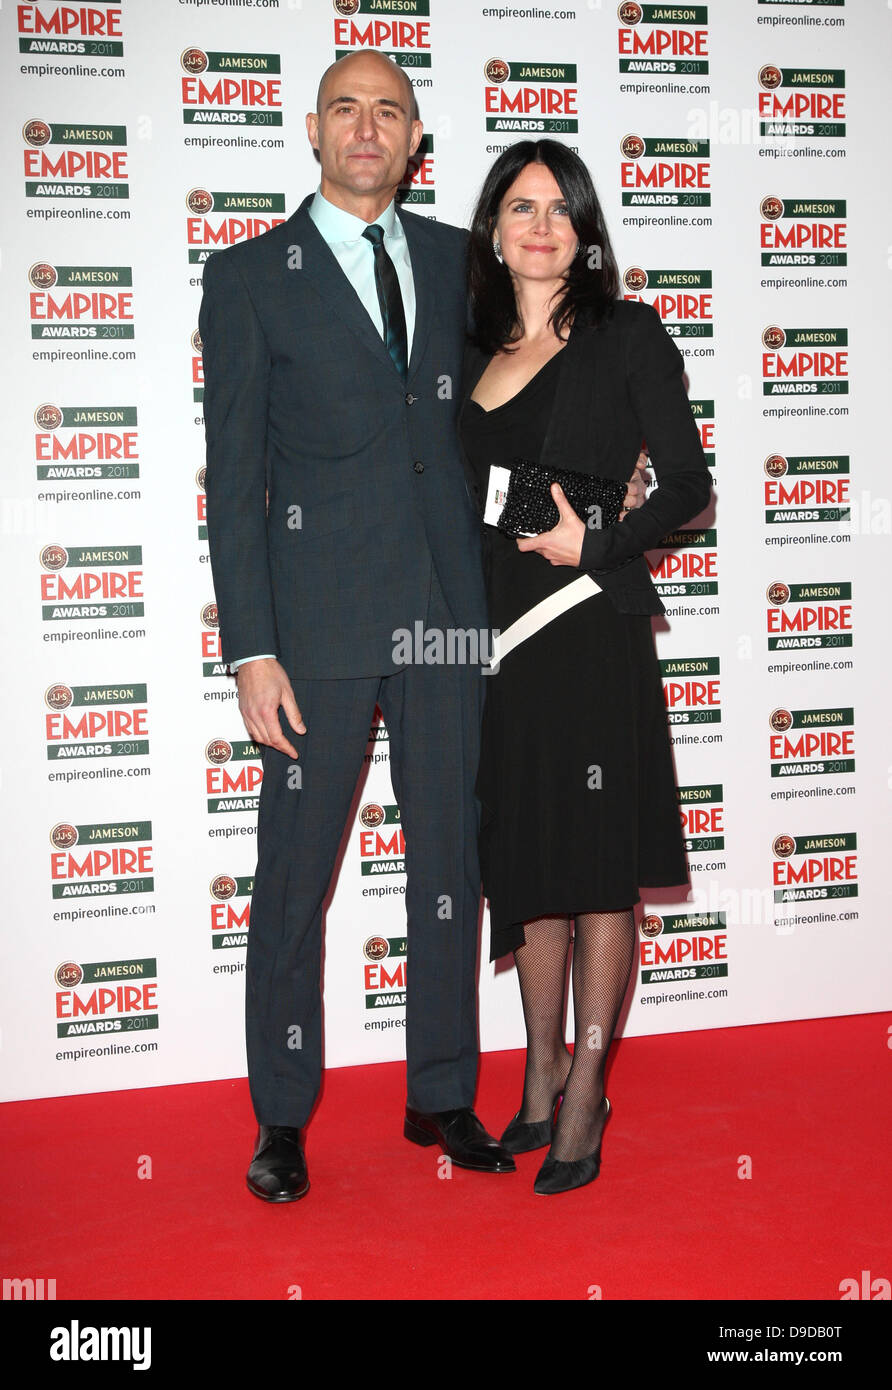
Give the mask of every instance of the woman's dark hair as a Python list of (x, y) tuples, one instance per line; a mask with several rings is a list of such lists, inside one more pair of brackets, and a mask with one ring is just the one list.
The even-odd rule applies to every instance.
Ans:
[(551, 171), (566, 202), (570, 221), (579, 239), (580, 250), (565, 274), (566, 286), (548, 319), (558, 336), (570, 319), (597, 325), (619, 294), (619, 276), (603, 215), (589, 171), (583, 161), (566, 146), (552, 139), (520, 141), (506, 149), (496, 160), (485, 179), (471, 222), (468, 255), (468, 289), (473, 341), (486, 352), (494, 353), (516, 341), (522, 334), (510, 271), (493, 253), (493, 231), (504, 196), (525, 167), (533, 162), (543, 164)]

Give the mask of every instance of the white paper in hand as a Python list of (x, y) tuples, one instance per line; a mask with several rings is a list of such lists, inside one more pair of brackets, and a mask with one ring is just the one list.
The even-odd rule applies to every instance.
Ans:
[[(496, 526), (505, 504), (511, 471), (508, 467), (490, 465), (484, 519), (487, 525)], [(519, 533), (528, 536), (532, 536), (538, 533)]]

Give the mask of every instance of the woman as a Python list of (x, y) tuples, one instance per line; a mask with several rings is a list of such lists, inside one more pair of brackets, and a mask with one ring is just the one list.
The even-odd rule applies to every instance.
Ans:
[[(645, 438), (658, 485), (641, 508), (602, 530), (580, 519), (555, 484), (551, 490), (561, 518), (550, 532), (517, 540), (485, 524), (484, 557), (492, 627), (503, 635), (529, 610), (562, 590), (555, 615), (502, 655), (487, 684), (477, 795), (482, 805), (480, 849), (484, 891), (490, 902), (492, 958), (514, 950), (528, 1037), (522, 1104), (500, 1141), (515, 1153), (551, 1145), (533, 1188), (538, 1193), (564, 1192), (596, 1178), (609, 1101), (604, 1095), (604, 1067), (635, 957), (637, 888), (688, 882), (669, 736), (649, 616), (664, 612), (643, 554), (706, 507), (711, 481), (682, 380), (683, 359), (651, 306), (617, 300), (618, 276), (600, 207), (587, 168), (570, 149), (552, 140), (521, 141), (501, 154), (486, 179), (473, 217), (469, 246), (469, 293), (473, 332), (466, 354), (460, 431), (471, 488), (482, 511), (491, 465), (509, 466), (515, 457), (624, 482)], [(572, 923), (575, 1037), (572, 1057), (564, 1042), (565, 986)]]

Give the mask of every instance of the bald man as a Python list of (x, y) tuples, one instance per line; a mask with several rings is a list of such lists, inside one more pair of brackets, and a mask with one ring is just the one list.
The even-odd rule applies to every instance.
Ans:
[(208, 536), (224, 659), (237, 674), (239, 709), (263, 760), (255, 876), (246, 964), (246, 1041), (250, 1091), (259, 1129), (246, 1181), (252, 1194), (271, 1203), (297, 1200), (310, 1188), (302, 1134), (318, 1096), (322, 1064), (321, 987), (322, 910), (377, 704), (390, 734), (391, 776), (405, 836), (407, 940), (405, 1137), (420, 1145), (437, 1145), (458, 1165), (487, 1174), (514, 1172), (514, 1159), (486, 1131), (472, 1109), (477, 1077), (476, 968), (480, 895), (475, 784), (484, 685), (479, 655), (442, 664), (406, 663), (400, 631), (438, 631), (446, 653), (473, 655), (474, 645), (448, 634), (486, 634), (487, 622), (477, 514), (470, 500), (455, 430), (466, 316), (465, 231), (397, 209), (394, 195), (423, 133), (407, 74), (379, 53), (349, 54), (327, 69), (305, 127), (321, 166), (320, 186), (282, 226), (208, 259), (199, 324), (204, 353)]

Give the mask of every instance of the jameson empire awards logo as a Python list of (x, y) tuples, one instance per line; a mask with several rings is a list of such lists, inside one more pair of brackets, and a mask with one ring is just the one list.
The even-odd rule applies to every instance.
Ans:
[(48, 759), (53, 760), (103, 757), (144, 756), (149, 754), (147, 688), (145, 684), (119, 684), (84, 686), (70, 686), (57, 682), (45, 691), (44, 701), (48, 711), (45, 720)]
[(363, 969), (363, 982), (366, 1010), (405, 1005), (407, 938), (385, 938), (381, 936), (372, 936), (365, 941), (363, 948), (365, 963)]
[(849, 394), (848, 362), (848, 330), (840, 328), (785, 328), (770, 324), (762, 333), (762, 362), (763, 396), (809, 394)]
[(207, 502), (205, 488), (206, 465), (202, 465), (196, 472), (195, 479), (198, 490), (196, 494), (196, 513), (198, 525), (197, 531), (198, 539), (207, 541), (208, 537), (207, 528)]
[(152, 821), (136, 821), (78, 825), (62, 822), (53, 826), (50, 833), (51, 848), (50, 867), (53, 899), (70, 899), (76, 897), (114, 896), (152, 892), (154, 887), (152, 855)]
[(239, 877), (223, 873), (212, 879), (209, 888), (212, 901), (210, 909), (211, 927), (211, 942), (213, 950), (246, 946), (250, 919), (251, 895), (253, 891), (253, 875)]
[(701, 784), (688, 786), (679, 786), (677, 790), (678, 800), (686, 851), (690, 854), (723, 850), (725, 846), (723, 817), (724, 813), (722, 784)]
[(678, 338), (712, 337), (714, 331), (712, 293), (712, 272), (707, 270), (650, 270), (639, 267), (630, 267), (623, 273), (624, 299), (650, 303), (658, 311), (668, 333)]
[(667, 536), (661, 548), (651, 552), (646, 557), (658, 592), (661, 597), (695, 597), (714, 596), (718, 594), (718, 554), (716, 544), (716, 531), (712, 529), (696, 530), (679, 530)]
[(681, 76), (709, 73), (707, 14), (707, 6), (670, 6), (621, 3), (617, 12), (622, 27), (618, 31), (619, 73), (665, 73)]
[(405, 842), (400, 823), (400, 811), (397, 805), (384, 805), (370, 801), (361, 807), (358, 818), (360, 828), (358, 836), (361, 876), (405, 873)]
[(23, 137), (28, 148), (24, 149), (25, 195), (30, 198), (125, 199), (129, 198), (126, 125), (87, 125), (65, 122), (49, 123), (40, 118), (31, 118), (23, 126)]
[(849, 648), (853, 645), (852, 592), (852, 582), (791, 584), (778, 580), (769, 585), (766, 592), (767, 601), (766, 618), (769, 651), (823, 648)]
[(400, 205), (434, 204), (435, 198), (434, 139), (432, 134), (424, 133), (415, 153), (409, 157), (406, 169), (398, 189), (397, 196)]
[[(215, 738), (206, 745), (204, 758), (209, 765), (206, 769), (207, 810), (209, 814), (233, 812), (257, 811), (259, 806), (259, 791), (263, 777), (259, 746), (247, 740), (237, 741)], [(236, 770), (229, 767), (230, 762), (244, 764)]]
[(200, 642), (202, 662), (202, 673), (204, 677), (226, 676), (228, 668), (221, 658), (221, 643), (217, 605), (213, 602), (208, 602), (200, 609), (200, 619), (201, 625)]
[(578, 132), (578, 93), (576, 65), (567, 63), (515, 61), (493, 56), (484, 65), (484, 107), (486, 115), (485, 127), (488, 132), (537, 132), (543, 134)]
[(780, 833), (773, 841), (773, 895), (775, 904), (858, 896), (857, 836), (854, 832), (795, 836)]
[(760, 118), (759, 132), (762, 137), (827, 138), (842, 138), (845, 134), (845, 74), (843, 69), (804, 69), (766, 64), (758, 72), (757, 110)]
[(767, 524), (790, 523), (794, 524), (840, 522), (848, 522), (850, 518), (850, 456), (785, 456), (781, 454), (770, 454), (763, 463), (763, 498), (765, 506), (765, 520)]
[(43, 0), (38, 4), (18, 4), (16, 8), (19, 52), (31, 54), (51, 54), (92, 57), (123, 56), (122, 9), (103, 0), (102, 6), (59, 3)]
[(710, 140), (706, 139), (659, 137), (644, 137), (630, 132), (619, 141), (621, 154), (620, 175), (623, 207), (706, 207), (711, 205), (711, 183)]
[(769, 194), (760, 201), (760, 233), (761, 265), (776, 268), (809, 266), (826, 267), (847, 265), (847, 205), (845, 200), (837, 199), (783, 198)]
[(705, 595), (718, 594), (718, 551), (716, 547), (716, 532), (711, 531), (675, 531), (664, 539), (663, 548), (651, 551), (647, 559), (660, 598), (701, 598)]
[(39, 577), (43, 621), (144, 617), (142, 546), (103, 547), (69, 547), (59, 544), (48, 544), (40, 551), (40, 562), (45, 572)]
[(197, 327), (191, 335), (190, 344), (192, 350), (191, 361), (191, 370), (193, 390), (193, 402), (198, 403), (203, 402), (204, 381), (203, 374), (202, 343)]
[(698, 429), (702, 446), (707, 457), (707, 463), (714, 480), (714, 472), (717, 462), (715, 450), (715, 404), (713, 400), (690, 399), (689, 404)]
[(42, 261), (33, 263), (28, 272), (31, 333), (32, 339), (133, 339), (135, 332), (133, 317), (132, 272), (130, 267), (94, 266), (58, 266)]
[(35, 453), (38, 480), (130, 479), (139, 477), (139, 445), (136, 406), (60, 406), (52, 402), (44, 402), (34, 411), (35, 433)]
[(283, 121), (280, 77), (281, 67), (280, 54), (205, 51), (193, 46), (180, 55), (180, 65), (185, 75), (180, 79), (184, 124), (213, 124), (281, 126)]
[(376, 718), (370, 726), (367, 751), (364, 755), (364, 762), (373, 765), (389, 762), (390, 758), (389, 747), (389, 733), (376, 707)]
[(720, 657), (671, 658), (659, 661), (669, 724), (717, 723), (721, 721), (720, 671)]
[(644, 914), (640, 923), (639, 958), (642, 984), (670, 981), (728, 977), (726, 915), (722, 912), (662, 916), (654, 913)]
[(188, 263), (203, 264), (215, 248), (228, 246), (250, 239), (285, 222), (285, 193), (213, 192), (197, 186), (186, 194)]
[(808, 775), (829, 775), (855, 772), (854, 743), (854, 711), (852, 707), (791, 710), (781, 707), (772, 711), (768, 720), (770, 731), (769, 742), (770, 772), (771, 778)]
[(157, 997), (157, 964), (154, 958), (102, 961), (81, 964), (73, 961), (62, 962), (53, 973), (56, 985), (55, 1010), (57, 1037), (151, 1030), (157, 1029), (159, 1025)]
[(409, 68), (431, 68), (430, 21), (430, 0), (333, 0), (335, 57), (340, 58), (353, 51), (373, 49), (382, 50), (399, 66)]

